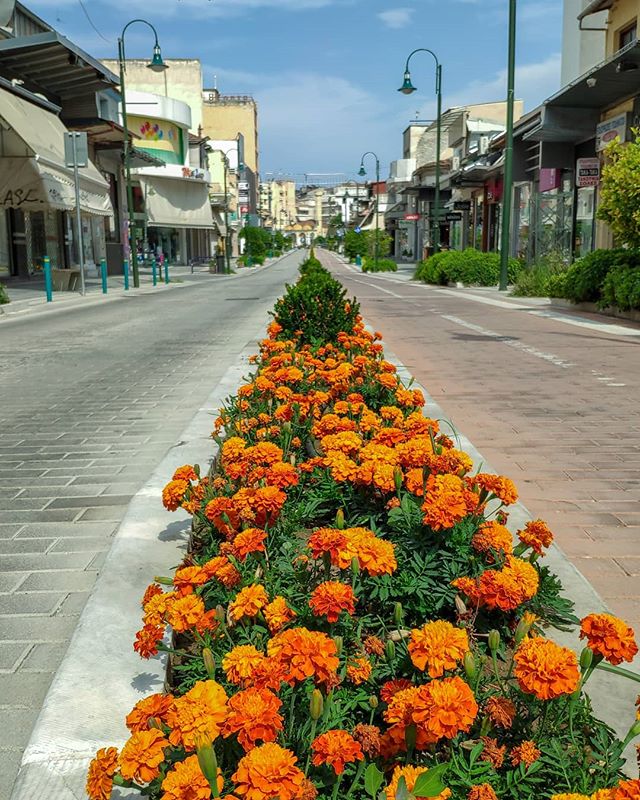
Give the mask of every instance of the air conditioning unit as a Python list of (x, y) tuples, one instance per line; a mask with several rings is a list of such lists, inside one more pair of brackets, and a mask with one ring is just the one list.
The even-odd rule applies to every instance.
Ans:
[(490, 141), (488, 136), (481, 136), (479, 144), (479, 151), (480, 155), (484, 155), (488, 153), (489, 147), (489, 141)]

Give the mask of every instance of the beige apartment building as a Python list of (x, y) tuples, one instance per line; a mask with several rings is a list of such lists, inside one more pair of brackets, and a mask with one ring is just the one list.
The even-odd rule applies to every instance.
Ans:
[(297, 215), (296, 208), (296, 186), (293, 180), (272, 180), (260, 184), (259, 191), (259, 213), (264, 225), (270, 228), (283, 231), (296, 220)]

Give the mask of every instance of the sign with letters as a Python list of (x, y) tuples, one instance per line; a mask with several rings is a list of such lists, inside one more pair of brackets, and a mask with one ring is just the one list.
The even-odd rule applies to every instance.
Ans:
[(629, 114), (626, 112), (598, 124), (596, 128), (596, 152), (600, 152), (605, 149), (608, 144), (617, 138), (623, 143), (627, 141), (627, 134), (629, 122)]
[(576, 186), (580, 188), (598, 186), (600, 178), (600, 160), (597, 158), (578, 158), (576, 164)]

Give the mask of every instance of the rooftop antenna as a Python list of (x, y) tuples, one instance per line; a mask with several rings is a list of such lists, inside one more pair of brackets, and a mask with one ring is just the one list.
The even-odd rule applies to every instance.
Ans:
[(214, 90), (217, 90), (217, 75), (214, 75), (213, 78), (213, 86)]

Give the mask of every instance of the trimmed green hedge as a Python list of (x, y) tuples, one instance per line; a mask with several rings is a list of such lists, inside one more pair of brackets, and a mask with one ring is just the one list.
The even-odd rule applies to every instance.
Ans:
[(7, 292), (5, 288), (1, 283), (0, 286), (0, 305), (4, 304), (8, 304), (10, 301), (10, 299)]
[(612, 270), (636, 268), (640, 267), (640, 252), (634, 250), (615, 249), (611, 250), (596, 250), (575, 261), (566, 272), (564, 288), (566, 292), (563, 296), (577, 303), (582, 302), (593, 302), (602, 303), (605, 299), (603, 293), (604, 286), (608, 275)]
[(362, 269), (363, 272), (397, 272), (397, 266), (396, 262), (388, 258), (379, 258), (377, 264), (376, 263), (374, 258), (366, 257), (363, 262)]
[[(426, 283), (441, 285), (460, 282), (466, 285), (492, 286), (498, 284), (500, 275), (500, 256), (496, 253), (486, 253), (470, 248), (463, 251), (442, 251), (421, 262), (418, 266), (414, 277)], [(513, 283), (520, 269), (520, 263), (514, 259), (509, 259), (509, 282)]]

